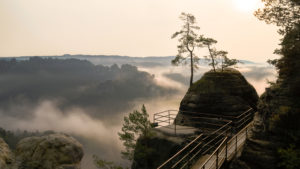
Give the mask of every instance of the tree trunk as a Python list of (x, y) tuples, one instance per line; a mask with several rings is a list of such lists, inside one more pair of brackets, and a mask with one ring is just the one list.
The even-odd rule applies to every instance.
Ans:
[(214, 57), (212, 54), (210, 47), (210, 45), (208, 45), (209, 52), (212, 60), (212, 64), (214, 72), (216, 72), (215, 66), (215, 62)]
[(194, 74), (193, 70), (194, 72), (193, 65), (193, 52), (190, 52), (191, 66), (191, 71), (190, 84), (190, 88), (192, 86), (193, 82), (193, 72)]

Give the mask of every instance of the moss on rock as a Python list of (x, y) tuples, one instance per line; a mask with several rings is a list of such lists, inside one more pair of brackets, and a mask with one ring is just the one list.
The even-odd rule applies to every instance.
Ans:
[(252, 85), (248, 83), (242, 74), (238, 71), (234, 69), (227, 69), (222, 72), (220, 71), (215, 72), (211, 71), (204, 74), (201, 79), (194, 83), (190, 88), (186, 94), (181, 102), (180, 107), (181, 113), (179, 113), (176, 119), (177, 124), (188, 125), (185, 121), (189, 121), (189, 117), (183, 113), (184, 111), (198, 113), (218, 114), (219, 115), (236, 116), (250, 108), (256, 109), (258, 99), (258, 95), (256, 91)]

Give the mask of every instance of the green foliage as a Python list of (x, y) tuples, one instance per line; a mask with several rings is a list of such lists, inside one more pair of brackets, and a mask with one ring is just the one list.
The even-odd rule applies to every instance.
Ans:
[[(123, 158), (132, 161), (134, 157), (142, 158), (146, 156), (151, 150), (146, 146), (139, 144), (137, 144), (137, 139), (145, 139), (149, 137), (153, 136), (154, 133), (151, 130), (153, 127), (149, 119), (149, 115), (144, 105), (143, 105), (141, 109), (141, 111), (135, 110), (127, 116), (124, 117), (124, 123), (120, 133), (118, 133), (119, 137), (119, 139), (124, 142), (123, 143), (125, 149), (126, 150), (121, 152)], [(95, 165), (99, 168), (108, 169), (123, 169), (121, 165), (116, 165), (114, 162), (108, 161), (101, 159), (94, 155), (94, 161)], [(140, 148), (138, 149), (143, 149), (143, 152), (139, 152), (136, 154), (135, 150), (138, 146)]]
[(35, 132), (31, 132), (25, 131), (27, 130), (21, 131), (19, 130), (14, 132), (12, 131), (6, 130), (0, 127), (0, 138), (1, 138), (8, 144), (11, 149), (15, 149), (18, 142), (22, 139), (28, 137), (36, 136), (40, 136), (48, 134), (51, 132), (51, 134), (55, 132), (52, 131), (48, 131), (42, 132), (37, 131)]
[(144, 105), (143, 105), (141, 109), (141, 112), (136, 110), (135, 110), (127, 116), (124, 117), (124, 123), (121, 132), (118, 133), (120, 140), (123, 141), (123, 145), (125, 146), (125, 150), (120, 153), (124, 156), (122, 157), (131, 161), (133, 160), (134, 152), (136, 145), (137, 138), (142, 137), (149, 137), (153, 135), (151, 131), (152, 126), (150, 121), (149, 120), (149, 116)]
[[(207, 47), (209, 52), (209, 56), (203, 56), (209, 61), (209, 65), (212, 66), (214, 72), (216, 72), (216, 69), (220, 67), (218, 67), (219, 63), (222, 71), (222, 73), (225, 68), (238, 64), (238, 60), (234, 59), (230, 59), (227, 57), (228, 51), (218, 50), (214, 47), (212, 47), (213, 45), (217, 43), (218, 42), (214, 39), (210, 38), (206, 38), (202, 35), (197, 39), (198, 45), (198, 46), (203, 47)], [(221, 63), (218, 62), (221, 61)]]
[(195, 25), (197, 20), (193, 15), (185, 13), (180, 14), (180, 18), (183, 22), (183, 26), (181, 30), (173, 34), (172, 37), (173, 38), (179, 37), (178, 41), (179, 41), (178, 49), (178, 53), (176, 57), (172, 60), (172, 64), (176, 66), (180, 64), (186, 64), (190, 62), (191, 73), (190, 82), (191, 87), (193, 82), (193, 77), (194, 71), (198, 68), (199, 58), (195, 53), (195, 48), (207, 47), (209, 52), (209, 56), (203, 56), (210, 61), (209, 66), (210, 64), (215, 72), (218, 64), (218, 59), (223, 61), (221, 66), (222, 70), (227, 67), (229, 67), (238, 63), (236, 59), (229, 59), (227, 56), (228, 52), (224, 51), (219, 51), (212, 46), (218, 42), (214, 39), (204, 37), (204, 35), (199, 35), (195, 32), (201, 28)]
[[(95, 155), (93, 156), (95, 165), (99, 168), (108, 169), (124, 169), (122, 166), (118, 165), (117, 166), (114, 162), (108, 161), (107, 161), (100, 159), (96, 156)], [(127, 169), (129, 168), (124, 168)]]
[(299, 77), (300, 71), (300, 5), (299, 0), (262, 0), (265, 4), (264, 8), (258, 10), (254, 13), (260, 20), (264, 20), (268, 24), (272, 23), (280, 27), (279, 34), (283, 35), (284, 37), (281, 42), (281, 49), (276, 49), (274, 53), (281, 55), (281, 59), (271, 60), (267, 61), (278, 69), (279, 75), (278, 80), (266, 92), (262, 97), (262, 101), (261, 106), (263, 110), (264, 120), (270, 132), (280, 140), (280, 144), (278, 152), (281, 160), (280, 167), (290, 169), (300, 168), (300, 153), (299, 149), (300, 145), (300, 125), (299, 121), (300, 117), (300, 103), (299, 99), (300, 93), (300, 79)]
[(183, 21), (183, 26), (181, 30), (173, 34), (172, 37), (173, 38), (179, 37), (178, 42), (179, 40), (179, 45), (177, 46), (178, 50), (178, 53), (176, 57), (172, 62), (173, 65), (186, 64), (188, 63), (188, 59), (190, 60), (191, 74), (190, 85), (192, 84), (193, 80), (193, 75), (194, 69), (197, 69), (197, 64), (199, 60), (199, 57), (195, 55), (194, 51), (197, 46), (197, 39), (198, 35), (195, 31), (199, 30), (201, 28), (197, 26), (196, 25), (196, 18), (191, 14), (185, 13), (181, 13), (181, 14), (179, 18)]
[(227, 52), (223, 53), (221, 53), (222, 60), (221, 69), (223, 72), (225, 68), (233, 66), (237, 64), (238, 63), (240, 62), (236, 59), (230, 59), (226, 56), (227, 54)]
[(279, 148), (278, 152), (280, 157), (281, 161), (279, 165), (279, 166), (284, 168), (287, 169), (299, 169), (300, 167), (300, 151), (299, 149), (295, 149), (295, 145), (290, 145), (289, 147), (285, 149), (283, 148)]
[(283, 35), (295, 28), (295, 24), (299, 23), (300, 19), (300, 5), (299, 0), (263, 0), (261, 1), (265, 3), (264, 8), (260, 9), (255, 12), (255, 16), (259, 18), (257, 19), (263, 20), (268, 24), (273, 23), (282, 28), (279, 31), (280, 34)]
[(278, 59), (272, 59), (274, 60), (268, 59), (267, 62), (268, 63), (271, 65), (276, 66), (278, 62)]
[(201, 47), (205, 46), (207, 47), (209, 52), (209, 56), (204, 56), (206, 59), (210, 61), (209, 65), (213, 67), (214, 72), (216, 72), (216, 66), (218, 65), (217, 58), (219, 53), (220, 52), (215, 49), (217, 48), (212, 48), (212, 45), (217, 43), (218, 42), (214, 39), (210, 38), (205, 38), (202, 34), (198, 39), (197, 41)]

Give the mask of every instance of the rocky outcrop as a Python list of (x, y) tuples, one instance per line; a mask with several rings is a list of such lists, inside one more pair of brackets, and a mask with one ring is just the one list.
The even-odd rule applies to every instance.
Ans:
[[(234, 69), (227, 69), (223, 72), (219, 71), (215, 72), (211, 71), (204, 74), (202, 78), (193, 84), (188, 91), (181, 102), (180, 107), (181, 112), (177, 115), (176, 120), (176, 124), (185, 125), (189, 125), (190, 118), (197, 115), (197, 113), (215, 114), (219, 115), (232, 116), (236, 116), (249, 109), (250, 107), (256, 110), (258, 98), (256, 91), (252, 85), (248, 83), (242, 74), (238, 71)], [(185, 112), (194, 112), (192, 116)]]
[[(227, 69), (223, 72), (212, 72), (212, 71), (205, 73), (201, 79), (196, 82), (191, 86), (181, 102), (180, 107), (180, 111), (176, 118), (176, 126), (185, 127), (191, 127), (198, 130), (197, 126), (193, 125), (192, 117), (197, 115), (197, 113), (217, 114), (219, 115), (236, 116), (251, 108), (256, 109), (258, 98), (258, 96), (253, 86), (248, 83), (241, 73), (233, 69)], [(146, 139), (140, 138), (137, 143), (140, 144), (135, 150), (135, 155), (132, 167), (134, 169), (149, 168), (156, 168), (168, 159), (191, 141), (192, 136), (194, 132), (189, 133), (192, 135), (173, 135), (167, 132), (163, 129), (155, 129), (156, 135)], [(215, 123), (218, 121), (212, 117), (211, 119), (205, 118), (206, 122)], [(196, 112), (192, 115), (185, 112)], [(197, 119), (198, 122), (201, 119)], [(171, 125), (167, 127), (173, 127)]]
[[(6, 155), (10, 153), (8, 146), (0, 146), (0, 169), (4, 159), (11, 159), (11, 160), (6, 161), (5, 165), (7, 166), (3, 169), (80, 169), (80, 162), (83, 156), (83, 149), (81, 144), (73, 138), (67, 135), (63, 134), (51, 134), (46, 136), (36, 137), (29, 137), (21, 140), (17, 145), (14, 158), (7, 158), (12, 156)], [(6, 148), (3, 152), (2, 151), (3, 147)]]
[(139, 138), (137, 142), (137, 146), (135, 150), (133, 163), (131, 167), (133, 169), (153, 169), (158, 167), (162, 164), (173, 155), (180, 150), (185, 143), (185, 139), (181, 137), (179, 137), (168, 135), (158, 130), (154, 130), (153, 132), (154, 132), (152, 136), (147, 138)]
[(9, 147), (1, 137), (0, 139), (0, 169), (8, 169), (13, 162), (14, 157), (13, 156), (12, 152), (10, 151)]
[(276, 158), (277, 150), (276, 144), (270, 141), (259, 139), (248, 139), (246, 143), (245, 147), (242, 153), (241, 157), (238, 158), (233, 160), (230, 164), (228, 168), (231, 169), (242, 169), (240, 168), (247, 169), (266, 169), (268, 168), (273, 169), (277, 167), (277, 164), (278, 158)]

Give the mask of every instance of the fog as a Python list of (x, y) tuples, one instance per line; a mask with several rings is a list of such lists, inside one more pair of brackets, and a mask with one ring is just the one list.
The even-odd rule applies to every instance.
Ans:
[[(75, 59), (76, 66), (66, 59), (62, 65), (69, 64), (70, 70), (67, 71), (63, 66), (59, 71), (56, 66), (62, 63), (56, 60), (49, 60), (53, 64), (53, 68), (38, 67), (29, 71), (25, 65), (27, 73), (23, 71), (25, 63), (18, 61), (20, 71), (14, 67), (14, 69), (10, 69), (0, 70), (0, 95), (0, 127), (10, 130), (46, 131), (51, 130), (70, 134), (78, 139), (84, 146), (85, 155), (82, 164), (82, 169), (94, 169), (92, 154), (98, 155), (101, 158), (119, 163), (123, 165), (129, 165), (129, 163), (121, 158), (120, 153), (123, 147), (119, 139), (117, 134), (121, 129), (123, 121), (123, 117), (134, 110), (140, 110), (142, 104), (145, 104), (151, 119), (154, 113), (166, 110), (178, 110), (180, 102), (188, 88), (190, 71), (188, 66), (180, 66), (176, 67), (169, 64), (164, 57), (163, 65), (159, 64), (160, 60), (152, 59), (139, 60), (137, 68), (129, 65), (125, 66), (94, 66), (86, 61), (82, 62)], [(267, 79), (271, 81), (275, 79), (276, 72), (274, 68), (266, 64), (260, 64), (252, 63), (238, 65), (239, 69), (246, 78), (255, 88), (259, 94), (262, 94), (265, 88), (268, 87)], [(203, 74), (211, 68), (202, 64), (195, 74), (194, 81), (200, 79)], [(129, 61), (123, 59), (121, 62), (126, 63)], [(111, 59), (109, 63), (115, 62)], [(168, 57), (167, 60), (173, 59)], [(101, 61), (97, 60), (97, 64)]]

